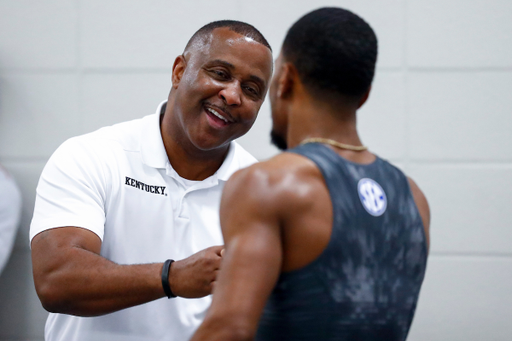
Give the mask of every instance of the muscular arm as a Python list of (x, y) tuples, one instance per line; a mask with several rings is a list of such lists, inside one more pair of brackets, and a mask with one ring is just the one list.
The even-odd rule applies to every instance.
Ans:
[(428, 250), (430, 247), (430, 236), (429, 232), (430, 222), (430, 210), (429, 205), (425, 196), (421, 190), (414, 181), (410, 178), (408, 178), (409, 183), (414, 200), (418, 208), (421, 217), (423, 222)]
[(266, 174), (253, 167), (236, 173), (227, 183), (223, 194), (220, 211), (221, 223), (226, 245), (226, 251), (217, 283), (214, 289), (213, 301), (205, 320), (191, 340), (195, 341), (200, 340), (252, 340), (263, 308), (279, 276), (282, 262), (282, 249), (279, 212), (279, 199), (271, 188), (275, 188)]
[[(35, 236), (32, 241), (32, 259), (34, 280), (38, 296), (47, 311), (83, 316), (95, 316), (109, 313), (151, 301), (165, 296), (160, 277), (163, 263), (132, 265), (119, 265), (99, 255), (101, 247), (101, 241), (97, 235), (88, 230), (75, 227), (62, 227), (44, 231)], [(190, 297), (201, 297), (210, 293), (220, 261), (221, 246), (204, 250), (188, 258), (171, 264), (170, 281), (173, 292), (179, 296)]]

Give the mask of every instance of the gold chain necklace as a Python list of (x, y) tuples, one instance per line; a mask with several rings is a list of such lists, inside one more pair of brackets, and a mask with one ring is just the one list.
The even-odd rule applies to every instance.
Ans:
[(368, 149), (368, 147), (366, 146), (357, 146), (345, 144), (336, 141), (331, 139), (321, 138), (308, 138), (304, 140), (299, 144), (302, 145), (308, 143), (320, 143), (327, 144), (343, 149), (355, 151), (364, 151)]

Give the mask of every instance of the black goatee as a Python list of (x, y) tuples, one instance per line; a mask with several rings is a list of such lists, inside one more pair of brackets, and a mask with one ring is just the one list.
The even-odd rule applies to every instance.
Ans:
[(271, 139), (271, 143), (275, 146), (280, 150), (283, 151), (288, 149), (287, 143), (285, 139), (281, 136), (276, 133), (276, 132), (272, 130), (270, 134)]

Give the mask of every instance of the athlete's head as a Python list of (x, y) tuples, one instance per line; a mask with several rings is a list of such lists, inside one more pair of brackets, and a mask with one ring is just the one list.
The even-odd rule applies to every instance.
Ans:
[(362, 18), (347, 10), (339, 8), (321, 8), (307, 14), (298, 20), (289, 30), (285, 38), (280, 55), (276, 64), (276, 70), (270, 92), (274, 122), (273, 140), (279, 147), (283, 147), (283, 140), (287, 135), (275, 129), (284, 129), (275, 126), (284, 119), (279, 117), (281, 109), (275, 102), (278, 97), (278, 83), (283, 70), (282, 66), (287, 63), (292, 64), (303, 86), (311, 96), (325, 103), (331, 103), (334, 108), (343, 105), (358, 106), (368, 93), (374, 76), (377, 53), (377, 39), (373, 30)]
[(162, 127), (170, 131), (169, 135), (179, 139), (180, 144), (200, 151), (224, 150), (229, 142), (245, 134), (253, 124), (268, 89), (272, 72), (272, 54), (268, 42), (253, 26), (241, 22), (225, 20), (211, 23), (198, 30), (189, 41), (182, 55), (177, 57), (173, 66), (172, 82), (173, 84), (168, 103), (169, 116), (166, 112)]

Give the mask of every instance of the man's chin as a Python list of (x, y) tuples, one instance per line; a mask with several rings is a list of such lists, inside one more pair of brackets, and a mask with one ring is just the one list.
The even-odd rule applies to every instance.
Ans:
[(274, 131), (271, 131), (270, 135), (271, 137), (271, 143), (275, 146), (280, 150), (283, 151), (288, 149), (287, 143), (285, 139)]

